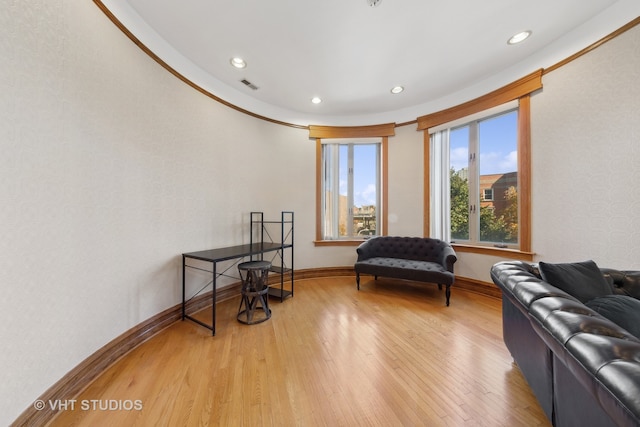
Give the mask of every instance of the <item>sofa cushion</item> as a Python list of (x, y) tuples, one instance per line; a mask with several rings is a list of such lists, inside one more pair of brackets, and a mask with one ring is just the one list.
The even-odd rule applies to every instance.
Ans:
[(593, 299), (585, 304), (587, 306), (601, 315), (615, 323), (626, 330), (633, 335), (640, 338), (640, 301), (632, 297), (624, 295), (608, 295)]
[(540, 273), (543, 280), (575, 297), (582, 302), (585, 303), (595, 298), (615, 293), (611, 286), (607, 281), (594, 261), (589, 260), (584, 262), (557, 264), (539, 262)]
[(454, 280), (454, 274), (446, 270), (442, 265), (433, 262), (405, 259), (381, 257), (374, 257), (365, 260), (356, 262), (356, 271), (369, 274), (410, 280), (427, 281), (448, 285), (453, 284)]

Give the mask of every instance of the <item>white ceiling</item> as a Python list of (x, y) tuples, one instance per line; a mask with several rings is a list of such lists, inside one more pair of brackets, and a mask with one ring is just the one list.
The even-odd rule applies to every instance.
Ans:
[[(422, 115), (458, 104), (493, 90), (538, 69), (553, 65), (628, 23), (640, 14), (640, 0), (382, 0), (377, 7), (370, 7), (366, 0), (105, 0), (103, 4), (144, 44), (171, 66), (196, 84), (234, 105), (271, 119), (297, 124), (359, 125), (411, 121)], [(533, 30), (533, 35), (521, 45), (508, 46), (506, 40), (522, 30)], [(235, 56), (243, 57), (249, 66), (242, 70), (232, 68), (229, 60)], [(405, 86), (405, 92), (393, 96), (389, 90), (396, 85)], [(240, 83), (245, 78), (260, 89), (254, 91)], [(309, 102), (315, 95), (324, 101), (317, 105)]]

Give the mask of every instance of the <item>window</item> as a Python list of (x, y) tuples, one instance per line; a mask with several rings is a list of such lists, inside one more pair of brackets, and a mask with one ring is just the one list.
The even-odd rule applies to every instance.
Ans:
[[(431, 135), (431, 143), (439, 145), (441, 156), (435, 156), (434, 161), (441, 162), (438, 168), (443, 175), (440, 184), (443, 188), (440, 195), (444, 209), (442, 216), (449, 215), (440, 227), (444, 238), (452, 242), (511, 248), (519, 248), (518, 187), (518, 109), (502, 106), (493, 110), (448, 124), (443, 125)], [(438, 193), (433, 188), (431, 193)]]
[[(516, 209), (518, 224), (518, 243), (505, 248), (489, 247), (494, 245), (456, 244), (456, 251), (484, 254), (492, 254), (507, 255), (512, 258), (532, 261), (534, 255), (531, 251), (531, 94), (542, 88), (542, 70), (538, 70), (513, 82), (482, 96), (450, 108), (422, 116), (417, 119), (418, 130), (424, 131), (425, 173), (425, 202), (424, 218), (425, 232), (432, 237), (450, 240), (450, 209), (448, 204), (450, 200), (449, 183), (450, 179), (448, 134), (439, 131), (478, 119), (476, 115), (480, 114), (480, 119), (506, 111), (510, 108), (517, 108), (517, 204)], [(494, 190), (494, 197), (499, 196), (498, 192)]]
[(328, 143), (322, 145), (322, 188), (321, 193), (322, 211), (322, 240), (330, 240), (362, 238), (381, 234), (379, 223), (380, 202), (381, 198), (380, 185), (381, 158), (380, 151), (380, 142), (350, 142), (348, 143)]
[[(378, 125), (347, 127), (340, 127), (309, 125), (309, 137), (316, 140), (316, 225), (314, 245), (328, 245), (343, 246), (358, 245), (369, 235), (386, 235), (388, 231), (387, 208), (386, 195), (388, 191), (387, 178), (388, 138), (395, 135), (395, 123), (388, 123)], [(346, 187), (341, 187), (340, 156), (347, 165), (346, 172), (341, 173)], [(340, 207), (341, 200), (346, 202), (342, 211)], [(364, 192), (363, 188), (376, 191), (374, 197), (372, 191)], [(350, 156), (348, 146), (353, 148)], [(349, 162), (354, 166), (349, 170)], [(343, 197), (339, 194), (344, 188)], [(325, 148), (330, 145), (334, 148)], [(370, 202), (375, 199), (375, 204)], [(341, 221), (344, 227), (340, 226)]]

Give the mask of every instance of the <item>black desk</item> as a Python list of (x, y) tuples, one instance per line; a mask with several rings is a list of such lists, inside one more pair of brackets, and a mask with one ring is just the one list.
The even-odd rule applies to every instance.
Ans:
[[(269, 243), (254, 243), (242, 245), (201, 251), (181, 254), (183, 258), (182, 279), (182, 319), (189, 319), (211, 330), (213, 335), (215, 335), (216, 305), (216, 279), (224, 273), (217, 273), (217, 264), (218, 262), (260, 255), (267, 252), (277, 251), (292, 246), (287, 244)], [(208, 272), (212, 273), (212, 284), (213, 288), (212, 295), (212, 323), (209, 325), (197, 319), (186, 314), (186, 268), (192, 268), (202, 270), (202, 268), (191, 266), (187, 264), (187, 259), (193, 259), (212, 263), (212, 269)]]

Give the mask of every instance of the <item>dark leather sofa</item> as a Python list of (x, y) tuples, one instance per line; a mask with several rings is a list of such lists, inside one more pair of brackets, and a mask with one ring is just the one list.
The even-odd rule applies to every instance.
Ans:
[[(502, 291), (503, 331), (504, 341), (518, 367), (526, 379), (553, 426), (640, 426), (640, 340), (623, 328), (597, 313), (574, 297), (541, 279), (537, 264), (518, 261), (496, 263), (491, 270), (492, 280)], [(616, 294), (640, 298), (640, 272), (600, 269)]]
[(372, 274), (376, 280), (378, 276), (433, 283), (437, 284), (440, 290), (444, 284), (446, 288), (446, 305), (449, 306), (450, 294), (450, 289), (455, 280), (453, 266), (457, 259), (455, 252), (447, 242), (432, 238), (410, 237), (378, 236), (364, 242), (356, 249), (358, 257), (354, 267), (356, 275), (357, 289), (360, 290), (360, 274)]

